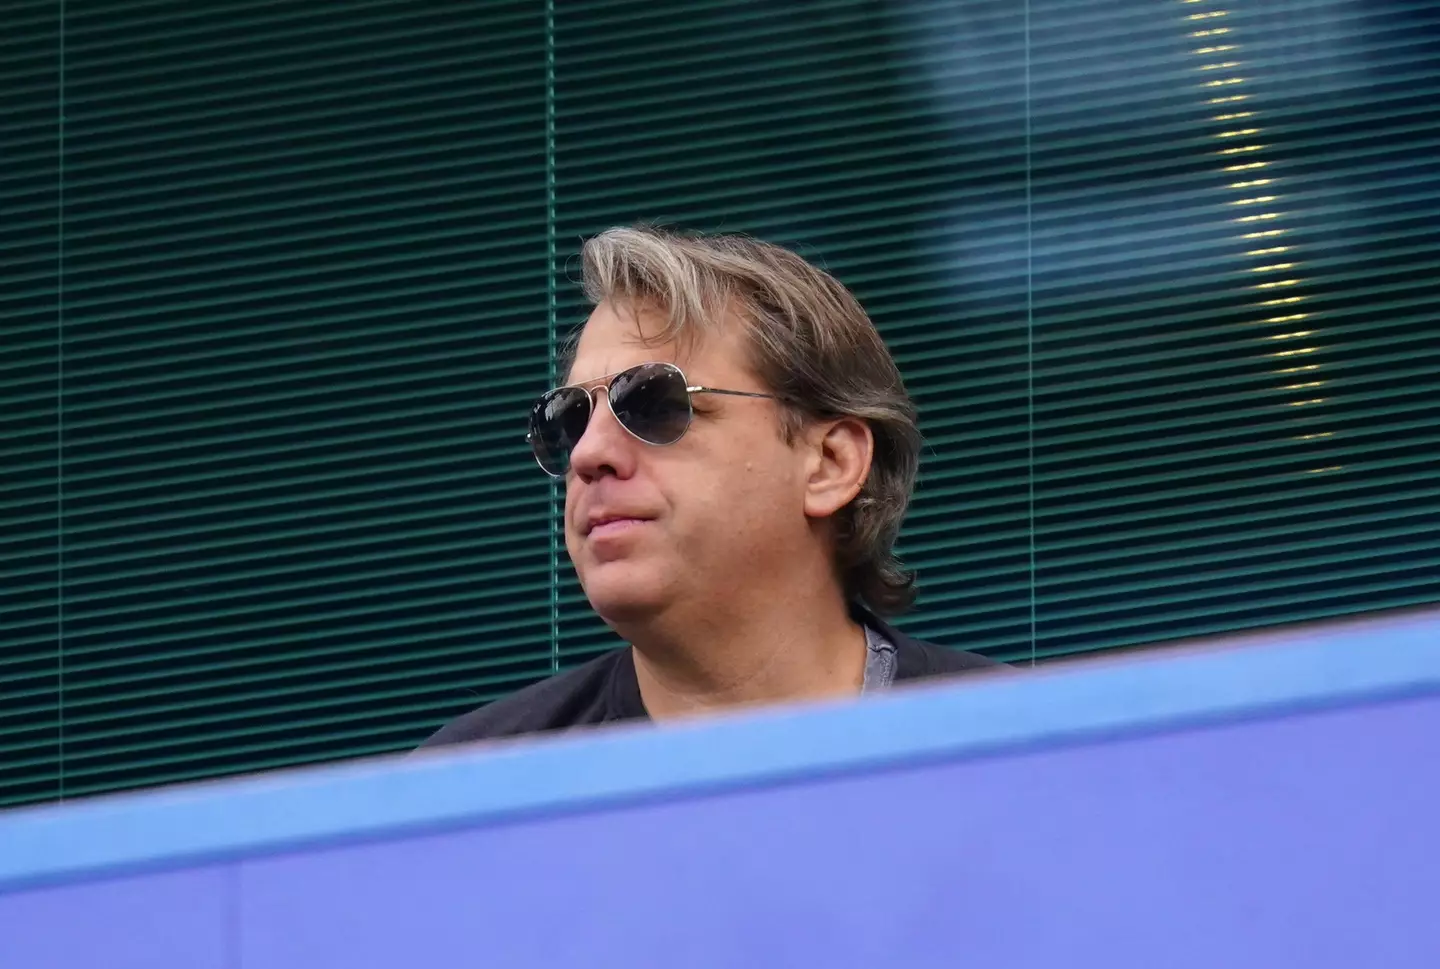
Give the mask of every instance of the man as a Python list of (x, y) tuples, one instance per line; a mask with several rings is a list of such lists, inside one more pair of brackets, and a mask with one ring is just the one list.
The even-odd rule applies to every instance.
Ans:
[(449, 722), (426, 742), (433, 745), (628, 720), (663, 720), (745, 706), (860, 694), (913, 680), (996, 665), (984, 657), (916, 641), (882, 621), (912, 604), (915, 583), (891, 550), (913, 486), (920, 445), (914, 411), (892, 358), (860, 305), (840, 283), (785, 249), (735, 236), (700, 237), (644, 228), (618, 228), (590, 240), (583, 251), (584, 290), (595, 308), (572, 347), (565, 385), (543, 395), (532, 408), (529, 441), (542, 470), (566, 482), (564, 525), (567, 550), (591, 606), (629, 645)]

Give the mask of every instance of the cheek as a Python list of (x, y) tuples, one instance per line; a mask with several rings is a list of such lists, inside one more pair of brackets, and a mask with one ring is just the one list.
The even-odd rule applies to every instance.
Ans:
[(578, 537), (575, 533), (573, 527), (574, 511), (579, 499), (580, 486), (573, 476), (566, 480), (566, 489), (563, 510), (562, 531), (567, 548), (573, 552)]
[(801, 496), (793, 475), (793, 454), (774, 447), (768, 450), (756, 449), (730, 463), (710, 484), (716, 504), (728, 509), (730, 517), (737, 523), (762, 519), (772, 523), (783, 519), (788, 511), (798, 509)]

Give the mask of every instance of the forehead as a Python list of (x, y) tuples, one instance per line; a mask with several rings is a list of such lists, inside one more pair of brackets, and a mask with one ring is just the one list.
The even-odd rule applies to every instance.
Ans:
[(733, 331), (739, 327), (726, 326), (717, 331), (704, 333), (686, 333), (679, 342), (665, 340), (664, 335), (668, 322), (666, 314), (654, 308), (618, 306), (603, 301), (591, 314), (584, 325), (574, 347), (565, 383), (586, 383), (615, 373), (640, 363), (657, 361), (673, 363), (685, 369), (700, 368), (709, 373), (730, 371), (743, 357)]

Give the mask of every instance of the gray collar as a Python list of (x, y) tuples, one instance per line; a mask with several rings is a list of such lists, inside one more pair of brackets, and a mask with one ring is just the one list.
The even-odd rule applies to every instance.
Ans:
[(867, 656), (862, 687), (862, 693), (888, 689), (894, 681), (896, 669), (896, 650), (894, 645), (881, 633), (867, 624), (865, 628), (867, 648)]

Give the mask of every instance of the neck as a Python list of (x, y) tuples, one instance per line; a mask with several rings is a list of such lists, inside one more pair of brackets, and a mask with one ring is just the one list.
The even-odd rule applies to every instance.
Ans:
[(703, 615), (667, 616), (645, 623), (643, 628), (618, 630), (632, 645), (640, 694), (651, 717), (660, 720), (743, 706), (855, 695), (862, 688), (866, 658), (864, 629), (852, 619), (841, 591), (827, 583), (822, 587), (803, 589), (770, 588), (757, 592), (755, 602), (744, 604), (731, 600)]

